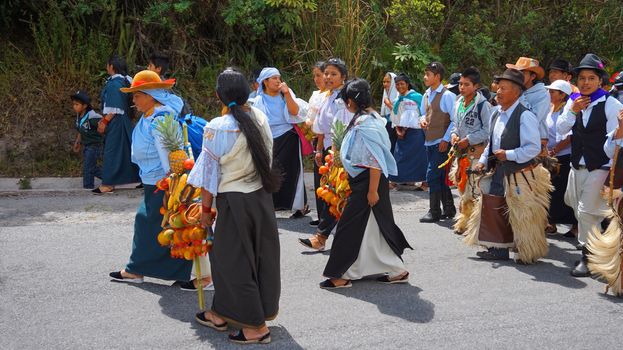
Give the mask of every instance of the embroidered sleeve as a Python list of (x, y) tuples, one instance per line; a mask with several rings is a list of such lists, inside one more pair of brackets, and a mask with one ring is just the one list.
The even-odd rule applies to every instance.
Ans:
[(231, 150), (240, 132), (232, 118), (217, 118), (207, 125), (204, 130), (202, 151), (197, 159), (188, 179), (188, 183), (196, 187), (202, 187), (211, 193), (216, 196), (218, 192), (218, 186), (220, 182), (221, 175), (219, 159)]
[(381, 169), (378, 161), (373, 155), (370, 151), (363, 138), (356, 130), (355, 133), (353, 142), (351, 147), (349, 150), (349, 156), (352, 165), (358, 167), (362, 168), (366, 168)]

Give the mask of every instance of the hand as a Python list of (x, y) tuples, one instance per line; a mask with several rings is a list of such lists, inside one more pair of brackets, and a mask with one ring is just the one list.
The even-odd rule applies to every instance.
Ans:
[(429, 124), (426, 120), (424, 120), (420, 122), (420, 125), (422, 129), (427, 129), (427, 128)]
[(79, 142), (75, 142), (72, 148), (72, 151), (75, 153), (79, 153), (81, 148), (81, 144)]
[(460, 139), (456, 134), (452, 134), (450, 143), (453, 145), (455, 145), (458, 141), (459, 143)]
[(586, 96), (582, 96), (573, 101), (571, 108), (576, 114), (580, 112), (586, 108), (590, 103), (590, 97)]
[(379, 196), (377, 191), (373, 191), (375, 192), (368, 192), (367, 197), (368, 203), (371, 208), (377, 204), (379, 200)]
[(499, 161), (506, 161), (507, 159), (506, 155), (506, 151), (501, 149), (496, 151), (495, 150), (494, 154)]
[(449, 142), (442, 140), (439, 145), (438, 148), (439, 152), (441, 153), (445, 153), (448, 149)]
[(290, 90), (288, 86), (285, 82), (282, 82), (279, 88), (282, 94), (286, 95), (290, 94)]
[(402, 140), (404, 138), (405, 134), (405, 128), (401, 127), (396, 127), (396, 133), (398, 138)]
[(469, 145), (469, 140), (467, 138), (463, 138), (465, 139), (460, 140), (457, 145), (459, 150), (463, 150), (467, 148), (470, 144)]
[(314, 159), (317, 166), (319, 167), (323, 165), (323, 152), (319, 151), (318, 150), (315, 154)]
[(485, 165), (486, 164), (478, 162), (473, 168), (473, 171), (480, 172), (484, 171), (485, 169)]
[(102, 121), (99, 121), (98, 123), (97, 132), (101, 134), (104, 134), (106, 130), (107, 125)]
[(206, 213), (202, 212), (201, 217), (201, 225), (203, 228), (207, 228), (212, 226), (215, 220), (213, 213)]

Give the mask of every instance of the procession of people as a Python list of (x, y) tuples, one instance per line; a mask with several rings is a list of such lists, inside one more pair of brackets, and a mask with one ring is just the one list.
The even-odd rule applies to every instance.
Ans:
[[(205, 126), (201, 151), (188, 177), (188, 183), (201, 189), (202, 226), (214, 229), (206, 276), (191, 275), (192, 262), (173, 258), (156, 240), (163, 217), (158, 211), (163, 193), (154, 193), (154, 185), (169, 172), (170, 165), (153, 124), (167, 113), (179, 115), (185, 102), (170, 90), (176, 82), (144, 70), (130, 80), (120, 59), (114, 56), (107, 67), (110, 77), (102, 95), (103, 106), (98, 129), (104, 136), (103, 184), (95, 193), (113, 192), (115, 184), (142, 181), (146, 192), (135, 219), (133, 246), (127, 266), (109, 275), (117, 281), (141, 283), (146, 276), (175, 281), (191, 291), (199, 285), (214, 285), (212, 306), (196, 314), (196, 322), (218, 331), (238, 328), (228, 339), (239, 344), (270, 343), (271, 334), (266, 322), (278, 317), (281, 290), (280, 249), (276, 212), (287, 211), (292, 220), (308, 217), (310, 210), (304, 178), (305, 143), (312, 142), (316, 220), (310, 220), (314, 234), (297, 239), (307, 250), (320, 251), (327, 249), (330, 235), (334, 234), (325, 268), (318, 267), (320, 289), (352, 288), (354, 281), (370, 276), (385, 284), (415, 283), (401, 257), (413, 248), (394, 218), (390, 192), (398, 190), (428, 191), (428, 212), (418, 220), (426, 225), (445, 220), (468, 246), (480, 247), (476, 254), (481, 260), (512, 260), (518, 264), (535, 264), (548, 255), (548, 235), (557, 234), (559, 225), (569, 225), (565, 237), (575, 240), (582, 255), (568, 278), (600, 276), (615, 295), (623, 295), (622, 193), (623, 177), (623, 105), (619, 99), (623, 76), (614, 81), (611, 93), (604, 62), (591, 52), (574, 66), (564, 59), (553, 60), (546, 70), (537, 58), (521, 57), (493, 78), (496, 89), (489, 92), (477, 67), (467, 67), (449, 77), (442, 62), (430, 62), (421, 73), (426, 90), (418, 92), (407, 73), (389, 71), (383, 76), (382, 98), (376, 102), (369, 81), (351, 76), (343, 60), (333, 57), (312, 66), (310, 72), (317, 89), (308, 101), (296, 96), (276, 67), (265, 67), (256, 75), (254, 92), (245, 74), (233, 68), (224, 69), (217, 78), (216, 93), (223, 111)], [(141, 114), (133, 132), (128, 116), (130, 101), (125, 93), (133, 93), (133, 105)], [(78, 119), (90, 111), (90, 99), (82, 92), (71, 97), (85, 106)], [(327, 179), (334, 170), (348, 186), (348, 191)], [(166, 66), (160, 58), (153, 56), (150, 68)], [(310, 128), (314, 139), (306, 140), (301, 129)], [(452, 189), (457, 188), (456, 206)], [(135, 165), (121, 166), (131, 160)]]

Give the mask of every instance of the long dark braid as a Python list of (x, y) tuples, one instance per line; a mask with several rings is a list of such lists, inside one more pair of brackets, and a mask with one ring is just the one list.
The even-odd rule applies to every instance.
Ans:
[(281, 176), (278, 170), (272, 167), (270, 154), (262, 136), (261, 130), (248, 111), (247, 107), (244, 106), (247, 101), (250, 91), (249, 85), (243, 74), (232, 69), (228, 68), (218, 76), (216, 91), (221, 102), (229, 107), (230, 112), (239, 124), (240, 131), (244, 134), (247, 139), (247, 146), (251, 154), (257, 176), (260, 176), (263, 187), (268, 193), (273, 193), (279, 190), (281, 183)]

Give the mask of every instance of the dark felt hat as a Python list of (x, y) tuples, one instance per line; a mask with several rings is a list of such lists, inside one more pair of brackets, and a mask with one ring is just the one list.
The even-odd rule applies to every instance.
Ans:
[(553, 69), (556, 70), (568, 73), (572, 73), (572, 67), (570, 62), (563, 59), (556, 59), (550, 65), (549, 64), (548, 71)]
[(599, 71), (603, 77), (605, 72), (604, 65), (603, 61), (595, 54), (589, 53), (581, 60), (579, 65), (573, 69), (573, 74), (577, 75), (581, 69), (591, 69)]
[(455, 87), (459, 85), (459, 81), (461, 77), (461, 73), (453, 73), (449, 78), (448, 85), (447, 83), (446, 88), (450, 89)]
[(623, 70), (616, 75), (612, 81), (613, 85), (618, 86), (623, 86)]
[(75, 94), (70, 95), (70, 97), (72, 100), (76, 100), (81, 102), (87, 105), (90, 105), (91, 103), (91, 99), (86, 91), (82, 90), (79, 90), (74, 93)]
[(522, 72), (516, 69), (511, 68), (507, 68), (502, 75), (496, 76), (494, 77), (495, 81), (504, 80), (508, 80), (516, 84), (521, 87), (522, 90), (526, 90), (524, 83), (524, 76)]

